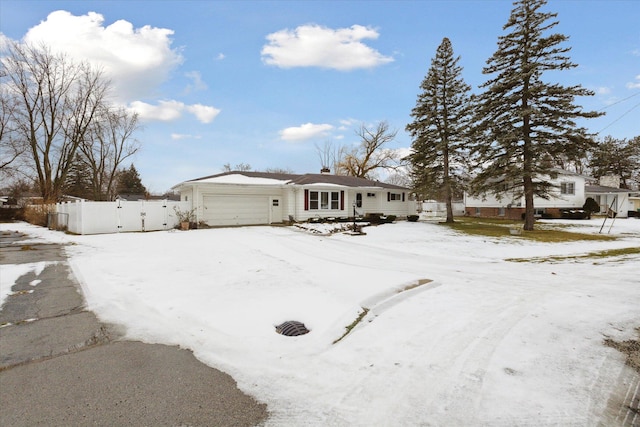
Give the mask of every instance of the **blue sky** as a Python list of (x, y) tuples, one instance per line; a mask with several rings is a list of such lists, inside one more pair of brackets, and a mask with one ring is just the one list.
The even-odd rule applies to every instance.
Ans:
[[(419, 92), (419, 86), (443, 37), (451, 39), (455, 55), (460, 55), (466, 81), (477, 94), (479, 85), (488, 79), (481, 70), (493, 52), (512, 8), (511, 0), (412, 1), (66, 1), (0, 0), (0, 33), (12, 39), (43, 40), (73, 57), (99, 64), (113, 79), (114, 100), (139, 112), (144, 127), (136, 135), (143, 145), (133, 160), (146, 186), (157, 194), (182, 181), (220, 172), (224, 164), (248, 163), (256, 170), (287, 168), (297, 173), (318, 172), (321, 166), (316, 147), (330, 142), (335, 146), (357, 144), (356, 128), (385, 120), (399, 133), (389, 149), (407, 150), (411, 142), (405, 128)], [(550, 1), (545, 10), (558, 13), (556, 31), (570, 36), (571, 58), (580, 67), (546, 76), (550, 80), (569, 85), (578, 84), (595, 91), (597, 95), (576, 100), (587, 109), (606, 111), (606, 116), (581, 123), (592, 132), (626, 139), (640, 134), (640, 1)]]

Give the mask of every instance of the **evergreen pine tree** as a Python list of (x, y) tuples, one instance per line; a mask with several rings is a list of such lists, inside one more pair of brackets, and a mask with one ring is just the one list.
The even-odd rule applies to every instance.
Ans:
[(444, 38), (437, 50), (427, 74), (420, 86), (423, 91), (418, 97), (416, 105), (411, 114), (415, 120), (406, 127), (412, 138), (412, 153), (408, 158), (411, 163), (411, 175), (415, 189), (424, 194), (433, 195), (435, 189), (446, 202), (447, 217), (446, 222), (454, 222), (452, 204), (453, 193), (462, 188), (464, 168), (465, 156), (468, 151), (466, 134), (469, 122), (469, 96), (470, 86), (466, 84), (461, 76), (462, 67), (458, 65), (460, 57), (455, 58), (449, 38)]
[(131, 164), (128, 169), (122, 169), (118, 175), (118, 194), (129, 194), (146, 195), (147, 191), (144, 185), (142, 184), (141, 179), (137, 170), (133, 164)]
[(566, 86), (544, 82), (542, 78), (545, 71), (559, 71), (577, 67), (567, 55), (571, 48), (560, 46), (569, 38), (561, 34), (545, 34), (559, 23), (553, 20), (558, 14), (539, 11), (547, 0), (517, 0), (504, 29), (510, 33), (499, 37), (497, 51), (488, 60), (483, 72), (494, 76), (480, 87), (486, 88), (476, 104), (476, 144), (474, 150), (477, 158), (479, 170), (472, 184), (475, 194), (493, 193), (499, 196), (507, 192), (525, 198), (525, 230), (533, 230), (534, 218), (534, 195), (547, 197), (551, 189), (550, 178), (554, 177), (553, 162), (547, 161), (562, 155), (572, 158), (593, 145), (593, 141), (584, 128), (576, 127), (575, 119), (597, 117), (600, 113), (584, 111), (574, 103), (574, 97), (594, 94), (578, 85)]
[(630, 140), (623, 139), (619, 140), (607, 135), (593, 150), (589, 162), (592, 177), (599, 178), (606, 175), (616, 175), (620, 177), (621, 181), (621, 187), (630, 190), (635, 182), (636, 186), (640, 181), (640, 136), (634, 138)]
[(76, 155), (69, 169), (64, 181), (63, 192), (65, 195), (88, 199), (92, 199), (92, 194), (91, 173), (88, 166), (79, 155)]

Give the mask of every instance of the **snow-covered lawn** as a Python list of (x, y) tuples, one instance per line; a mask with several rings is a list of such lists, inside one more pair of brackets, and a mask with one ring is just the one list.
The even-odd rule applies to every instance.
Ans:
[[(241, 389), (269, 405), (271, 426), (522, 425), (598, 425), (624, 366), (622, 354), (602, 344), (606, 336), (617, 340), (630, 339), (640, 324), (640, 255), (603, 259), (583, 259), (549, 263), (509, 262), (506, 258), (580, 254), (599, 250), (640, 246), (640, 220), (620, 219), (610, 229), (618, 240), (563, 243), (536, 243), (516, 237), (497, 239), (458, 234), (438, 224), (401, 222), (365, 228), (366, 236), (318, 236), (290, 227), (255, 227), (88, 236), (71, 236), (22, 224), (1, 224), (0, 229), (18, 229), (38, 240), (75, 243), (66, 247), (74, 271), (81, 283), (90, 308), (104, 321), (124, 325), (130, 338), (191, 348), (200, 360), (233, 375)], [(288, 320), (302, 321), (312, 332), (297, 338), (276, 334), (274, 326)], [(570, 230), (597, 233), (602, 220), (574, 222)], [(365, 307), (371, 310), (346, 338), (334, 344)]]

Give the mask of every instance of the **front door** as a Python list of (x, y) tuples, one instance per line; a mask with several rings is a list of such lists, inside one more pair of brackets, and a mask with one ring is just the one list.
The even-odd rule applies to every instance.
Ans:
[(270, 223), (279, 223), (283, 222), (282, 211), (282, 202), (281, 198), (277, 197), (270, 197), (270, 208), (271, 210)]

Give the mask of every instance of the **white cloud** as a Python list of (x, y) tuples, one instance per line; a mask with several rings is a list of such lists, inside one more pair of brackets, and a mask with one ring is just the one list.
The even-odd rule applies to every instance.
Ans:
[(121, 19), (105, 27), (102, 14), (91, 12), (77, 17), (66, 11), (60, 10), (49, 14), (46, 20), (31, 28), (24, 37), (24, 41), (32, 43), (45, 43), (54, 51), (62, 51), (72, 59), (86, 61), (101, 68), (112, 81), (116, 97), (125, 102), (149, 95), (157, 86), (168, 78), (170, 72), (184, 60), (177, 49), (171, 49), (171, 40), (172, 30), (147, 26), (136, 28), (129, 22)]
[(297, 127), (289, 127), (279, 132), (282, 140), (295, 142), (302, 141), (325, 135), (334, 127), (329, 124), (317, 124), (307, 123)]
[(196, 91), (202, 91), (207, 89), (208, 87), (207, 85), (202, 79), (201, 73), (197, 71), (191, 71), (184, 74), (187, 78), (191, 80), (191, 82), (185, 89), (185, 93), (190, 93)]
[(225, 59), (226, 56), (222, 53), (219, 53), (216, 57), (215, 59), (217, 60), (221, 60)]
[(172, 133), (170, 137), (174, 140), (193, 139), (201, 139), (201, 136), (199, 135), (184, 134)]
[(284, 68), (301, 67), (309, 67), (313, 66), (341, 70), (349, 70), (361, 68), (371, 68), (391, 62), (394, 58), (385, 56), (363, 43), (363, 39), (377, 39), (379, 35), (377, 31), (371, 28), (353, 24), (350, 28), (332, 29), (316, 25), (304, 25), (292, 30), (286, 29), (267, 35), (268, 44), (263, 47), (261, 54), (264, 63)]
[(634, 82), (628, 82), (626, 86), (629, 89), (640, 89), (640, 75), (637, 75)]
[(611, 89), (607, 87), (599, 87), (594, 91), (599, 95), (606, 95), (611, 93)]
[(157, 106), (140, 101), (130, 102), (129, 109), (137, 113), (142, 121), (171, 121), (179, 119), (182, 115), (184, 110), (192, 114), (202, 123), (210, 123), (219, 114), (220, 110), (213, 107), (199, 104), (187, 105), (181, 102), (173, 100), (168, 100), (164, 101), (160, 101)]
[(197, 119), (202, 123), (211, 123), (220, 112), (220, 110), (216, 108), (211, 106), (207, 106), (200, 104), (195, 104), (187, 107), (186, 106), (186, 110), (196, 116)]

